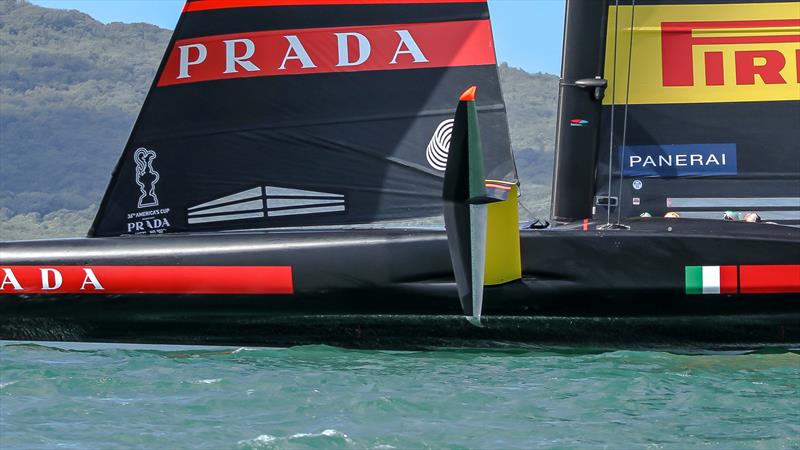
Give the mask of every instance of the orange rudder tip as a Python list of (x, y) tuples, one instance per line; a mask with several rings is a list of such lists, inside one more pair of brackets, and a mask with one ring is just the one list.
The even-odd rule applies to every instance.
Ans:
[(471, 86), (461, 95), (460, 100), (461, 101), (475, 101), (476, 98), (477, 86)]

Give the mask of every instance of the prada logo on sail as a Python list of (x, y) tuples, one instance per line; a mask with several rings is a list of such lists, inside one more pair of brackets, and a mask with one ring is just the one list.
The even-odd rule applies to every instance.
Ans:
[(654, 145), (628, 146), (623, 149), (623, 175), (641, 177), (670, 177), (737, 175), (736, 144), (695, 144), (693, 145)]
[(489, 20), (465, 21), (369, 26), (268, 31), (230, 35), (204, 37), (177, 41), (170, 53), (164, 70), (159, 80), (159, 86), (238, 78), (340, 72), (411, 69), (496, 64)]

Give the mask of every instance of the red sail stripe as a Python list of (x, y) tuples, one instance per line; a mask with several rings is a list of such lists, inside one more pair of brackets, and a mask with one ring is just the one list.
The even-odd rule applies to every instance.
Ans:
[[(475, 20), (431, 23), (399, 24), (371, 26), (299, 29), (295, 30), (278, 30), (202, 37), (178, 41), (172, 50), (158, 84), (159, 87), (171, 85), (217, 80), (270, 76), (314, 74), (323, 73), (418, 69), (486, 65), (496, 65), (490, 20)], [(356, 65), (340, 65), (336, 33), (359, 33), (370, 41), (370, 55), (363, 63)], [(252, 42), (252, 57), (247, 60), (252, 70), (248, 71), (240, 65), (235, 65), (236, 72), (227, 73), (225, 41), (231, 41), (244, 38)], [(288, 36), (301, 43), (314, 66), (303, 67), (303, 63), (296, 58), (283, 62), (290, 50)], [(425, 60), (415, 58), (403, 43), (400, 33), (411, 37), (421, 52)], [(357, 45), (351, 47), (350, 63), (357, 62), (359, 57)], [(190, 76), (181, 78), (181, 47), (184, 48), (185, 75)], [(240, 41), (237, 51), (245, 55), (246, 47)], [(206, 53), (205, 59), (200, 58), (201, 50)], [(187, 62), (202, 61), (190, 66)], [(399, 48), (404, 50), (396, 55)]]
[[(0, 294), (293, 294), (292, 268), (288, 266), (4, 266), (0, 266)], [(15, 282), (23, 289), (16, 289)]]
[(742, 265), (740, 268), (740, 290), (742, 294), (792, 293), (800, 293), (800, 265)]
[(720, 266), (720, 294), (738, 294), (738, 266)]
[(202, 0), (196, 1), (186, 2), (183, 12), (190, 12), (210, 10), (252, 7), (289, 6), (332, 5), (394, 4), (420, 4), (451, 3), (486, 3), (487, 0)]

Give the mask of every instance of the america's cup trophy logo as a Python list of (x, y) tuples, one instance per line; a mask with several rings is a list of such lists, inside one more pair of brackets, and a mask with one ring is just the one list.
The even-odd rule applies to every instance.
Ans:
[(159, 205), (159, 201), (155, 191), (160, 176), (158, 172), (154, 170), (153, 163), (157, 156), (156, 152), (143, 148), (138, 148), (134, 154), (134, 160), (136, 164), (136, 182), (139, 188), (141, 194), (138, 200), (138, 208), (154, 207)]

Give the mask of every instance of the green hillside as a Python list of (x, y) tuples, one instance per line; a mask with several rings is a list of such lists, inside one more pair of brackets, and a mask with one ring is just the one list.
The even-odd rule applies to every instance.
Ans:
[[(170, 37), (171, 31), (146, 24), (103, 24), (80, 12), (43, 8), (18, 0), (0, 0), (0, 238), (74, 236), (85, 231), (121, 151)], [(504, 64), (499, 68), (508, 107), (513, 145), (523, 181), (526, 205), (537, 214), (546, 214), (552, 163), (558, 77), (547, 74), (531, 74)]]
[(61, 209), (85, 209), (98, 202), (126, 139), (170, 35), (169, 31), (145, 24), (103, 24), (80, 12), (43, 8), (12, 0), (0, 0), (0, 140), (0, 205), (16, 213), (48, 213)]

